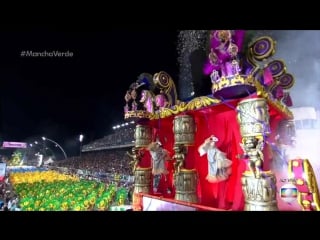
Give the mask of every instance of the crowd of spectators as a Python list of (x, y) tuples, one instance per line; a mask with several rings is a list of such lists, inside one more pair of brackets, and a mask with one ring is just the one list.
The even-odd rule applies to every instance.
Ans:
[(62, 161), (55, 161), (51, 167), (55, 167), (68, 169), (69, 172), (76, 173), (82, 173), (85, 175), (108, 180), (120, 180), (124, 182), (133, 181), (132, 168), (128, 165), (131, 160), (126, 153), (132, 149), (130, 148), (122, 148), (120, 149), (105, 150), (99, 151), (86, 152), (81, 155), (81, 157), (72, 157)]
[(21, 210), (20, 203), (18, 196), (15, 193), (9, 180), (9, 177), (8, 172), (3, 180), (2, 182), (1, 180), (0, 187), (0, 211), (19, 211)]
[[(134, 181), (134, 177), (132, 171), (132, 166), (129, 165), (132, 159), (128, 156), (127, 152), (130, 152), (134, 142), (134, 132), (135, 126), (131, 123), (130, 125), (123, 127), (114, 130), (114, 133), (97, 140), (89, 144), (83, 146), (83, 150), (81, 155), (76, 157), (71, 157), (65, 160), (55, 161), (46, 166), (50, 169), (69, 174), (73, 174), (86, 179), (104, 182), (107, 184), (116, 184), (117, 187), (125, 187), (128, 191), (128, 198), (130, 203), (132, 201), (130, 194), (132, 194)], [(0, 187), (0, 210), (5, 211), (19, 211), (19, 200), (8, 182), (4, 182)], [(34, 155), (34, 151), (30, 151), (29, 154)], [(31, 164), (30, 160), (27, 164)]]
[[(82, 152), (81, 156), (71, 157), (65, 160), (55, 161), (49, 164), (48, 168), (69, 174), (75, 174), (83, 178), (105, 182), (106, 184), (115, 183), (119, 186), (127, 188), (129, 193), (133, 190), (134, 177), (132, 171), (132, 166), (129, 165), (132, 159), (126, 153), (130, 152), (134, 144), (134, 137), (135, 125), (130, 123), (115, 128), (113, 133), (82, 146)], [(0, 209), (3, 211), (9, 211), (15, 209), (19, 210), (17, 197), (13, 192), (9, 184), (4, 182), (0, 187)], [(35, 152), (30, 150), (27, 154), (34, 156)], [(37, 163), (31, 165), (38, 165), (38, 160)], [(27, 164), (31, 164), (30, 160)]]

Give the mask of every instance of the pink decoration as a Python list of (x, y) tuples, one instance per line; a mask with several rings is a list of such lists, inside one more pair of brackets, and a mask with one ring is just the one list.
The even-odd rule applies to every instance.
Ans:
[(166, 107), (168, 103), (165, 96), (162, 94), (160, 94), (156, 96), (155, 99), (155, 104), (157, 108), (162, 108)]
[(153, 113), (154, 111), (154, 106), (152, 93), (148, 90), (142, 90), (141, 95), (141, 97), (140, 102), (144, 104), (144, 107), (147, 112)]
[(265, 86), (269, 86), (273, 84), (274, 80), (271, 72), (269, 68), (270, 67), (268, 67), (264, 69), (263, 75), (263, 79), (264, 83), (263, 83)]

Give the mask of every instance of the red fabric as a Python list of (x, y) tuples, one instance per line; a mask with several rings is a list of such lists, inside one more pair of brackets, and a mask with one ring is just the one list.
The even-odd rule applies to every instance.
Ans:
[[(188, 152), (185, 161), (185, 168), (190, 169), (196, 168), (198, 175), (198, 184), (197, 193), (199, 200), (199, 204), (222, 209), (243, 210), (244, 206), (244, 199), (241, 184), (241, 178), (242, 174), (247, 168), (247, 162), (239, 157), (244, 153), (240, 145), (242, 138), (241, 138), (239, 125), (237, 121), (237, 114), (236, 107), (238, 102), (243, 99), (238, 99), (199, 110), (191, 111), (187, 113), (193, 116), (196, 124), (195, 142), (193, 146), (188, 146)], [(220, 150), (226, 153), (227, 158), (233, 162), (232, 167), (232, 173), (227, 181), (216, 183), (209, 183), (206, 179), (208, 172), (208, 164), (207, 155), (200, 157), (198, 151), (198, 147), (212, 134), (216, 136), (219, 140), (216, 145)], [(154, 134), (159, 137), (163, 147), (169, 151), (172, 157), (174, 153), (173, 149), (174, 141), (173, 125), (174, 117), (169, 117), (164, 119), (154, 120), (149, 123), (155, 130)], [(279, 121), (283, 120), (285, 116), (281, 114), (271, 106), (269, 106), (270, 122), (271, 133), (266, 141), (273, 142)], [(169, 171), (167, 185), (172, 192), (174, 197), (173, 172), (173, 161), (168, 161), (167, 166)], [(264, 170), (269, 170), (270, 160), (272, 157), (268, 144), (265, 145), (264, 152), (265, 159), (264, 164)], [(140, 165), (146, 167), (151, 165), (150, 155), (147, 151)]]
[(140, 167), (145, 168), (151, 167), (151, 156), (149, 152), (150, 151), (145, 150), (142, 150), (144, 153), (142, 158), (139, 164)]
[[(243, 208), (243, 203), (240, 178), (242, 173), (245, 168), (245, 163), (238, 158), (238, 154), (242, 153), (242, 150), (239, 144), (241, 141), (241, 137), (239, 131), (239, 125), (236, 118), (237, 113), (233, 106), (227, 106), (221, 105), (215, 107), (214, 111), (205, 111), (201, 114), (195, 114), (197, 128), (196, 137), (196, 143), (193, 149), (193, 158), (188, 158), (190, 166), (192, 161), (199, 174), (199, 182), (201, 186), (200, 190), (201, 200), (201, 204), (219, 208), (239, 210)], [(208, 171), (208, 164), (207, 155), (200, 157), (197, 149), (204, 141), (207, 138), (213, 134), (220, 140), (216, 144), (217, 148), (226, 153), (228, 159), (232, 160), (232, 173), (228, 180), (220, 183), (209, 183), (206, 179)], [(238, 209), (234, 209), (233, 205), (237, 206)], [(240, 190), (241, 191), (235, 191), (235, 189)], [(204, 127), (198, 127), (200, 126), (206, 126)]]

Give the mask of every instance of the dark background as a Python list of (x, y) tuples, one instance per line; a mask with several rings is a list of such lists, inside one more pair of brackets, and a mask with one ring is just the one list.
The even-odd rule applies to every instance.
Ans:
[[(30, 142), (41, 139), (42, 135), (59, 143), (65, 150), (69, 156), (79, 154), (79, 134), (84, 134), (84, 144), (111, 133), (113, 125), (124, 122), (123, 114), (124, 98), (125, 93), (131, 83), (135, 81), (141, 73), (146, 72), (153, 74), (162, 70), (168, 72), (173, 78), (177, 80), (178, 70), (176, 45), (178, 31), (172, 30), (103, 30), (95, 31), (65, 30), (49, 27), (25, 27), (0, 30), (0, 82), (1, 114), (0, 137), (1, 141), (15, 141)], [(74, 57), (21, 57), (21, 51), (51, 51), (72, 52)]]

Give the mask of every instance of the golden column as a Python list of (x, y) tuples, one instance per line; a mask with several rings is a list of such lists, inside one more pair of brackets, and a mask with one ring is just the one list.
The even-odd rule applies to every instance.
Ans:
[(197, 171), (194, 169), (184, 169), (185, 157), (187, 153), (187, 146), (194, 145), (195, 123), (193, 117), (189, 115), (179, 115), (174, 118), (174, 122), (173, 126), (174, 136), (175, 143), (174, 148), (175, 153), (173, 157), (175, 160), (174, 166), (175, 168), (174, 176), (175, 194), (175, 200), (185, 201), (186, 202), (197, 203), (198, 201), (196, 190), (197, 188)]
[[(129, 156), (133, 159), (132, 163), (133, 167), (134, 180), (133, 203), (132, 205), (139, 204), (141, 199), (139, 199), (139, 193), (145, 193), (150, 194), (151, 190), (152, 169), (151, 167), (145, 168), (140, 167), (139, 164), (140, 161), (143, 156), (142, 149), (146, 147), (151, 143), (152, 139), (152, 128), (147, 125), (136, 125), (134, 136), (135, 140), (135, 145), (132, 149), (132, 154), (128, 153)], [(134, 210), (140, 210), (138, 206), (134, 206)]]
[(245, 211), (278, 211), (276, 197), (276, 176), (270, 171), (266, 172), (262, 170), (264, 158), (263, 151), (266, 136), (270, 133), (268, 105), (265, 98), (251, 98), (240, 101), (237, 107), (238, 114), (237, 119), (240, 125), (240, 132), (242, 137), (242, 141), (241, 145), (248, 160), (248, 170), (243, 173), (241, 181), (242, 183), (242, 187), (245, 199)]

